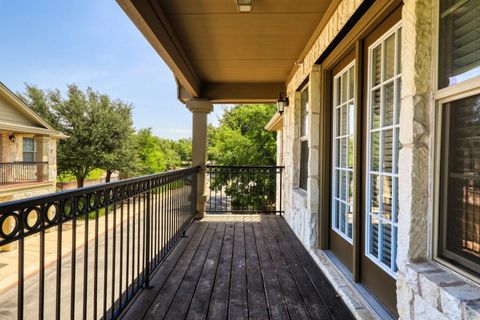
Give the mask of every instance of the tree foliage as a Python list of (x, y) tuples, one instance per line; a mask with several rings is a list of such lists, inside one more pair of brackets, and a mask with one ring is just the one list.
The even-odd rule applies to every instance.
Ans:
[(275, 105), (266, 104), (254, 105), (248, 104), (246, 105), (237, 105), (225, 111), (222, 117), (219, 121), (219, 127), (209, 126), (208, 130), (209, 140), (208, 152), (210, 161), (218, 165), (239, 166), (244, 166), (275, 165), (276, 161), (276, 137), (275, 133), (268, 132), (264, 128), (276, 111)]
[[(237, 105), (226, 111), (220, 120), (218, 127), (209, 126), (208, 130), (209, 138), (209, 159), (214, 165), (231, 166), (274, 166), (276, 162), (276, 135), (265, 130), (264, 127), (274, 114), (276, 110), (275, 106), (264, 104), (262, 105)], [(210, 183), (210, 188), (220, 191), (230, 197), (233, 210), (253, 210), (265, 212), (274, 210), (276, 175), (272, 169), (258, 169), (254, 172), (247, 170), (236, 170), (220, 169), (214, 174)]]
[(22, 97), (31, 108), (49, 122), (58, 130), (66, 134), (69, 138), (59, 141), (57, 156), (59, 174), (68, 173), (76, 177), (78, 187), (82, 187), (85, 179), (94, 168), (102, 168), (108, 171), (119, 170), (126, 170), (134, 156), (134, 149), (131, 145), (131, 136), (133, 132), (131, 106), (119, 100), (111, 100), (107, 95), (101, 94), (89, 88), (84, 92), (75, 85), (70, 84), (64, 98), (59, 90), (43, 90), (31, 85), (27, 85), (25, 93)]
[(135, 174), (138, 175), (152, 174), (167, 170), (171, 170), (179, 167), (191, 165), (191, 139), (182, 139), (175, 141), (176, 140), (164, 139), (153, 135), (151, 128), (148, 129), (140, 129), (135, 135), (136, 154), (138, 155), (138, 160), (136, 164), (136, 169)]
[(156, 173), (191, 164), (191, 139), (181, 139), (177, 141), (161, 138), (153, 135), (151, 129), (142, 129), (137, 132), (133, 129), (132, 106), (120, 100), (113, 100), (107, 95), (99, 93), (90, 88), (85, 91), (81, 90), (74, 84), (68, 86), (65, 96), (58, 90), (42, 90), (35, 86), (26, 84), (25, 93), (19, 95), (31, 108), (56, 129), (66, 134), (68, 138), (59, 142), (57, 153), (59, 177), (67, 177), (74, 176), (77, 181), (77, 186), (82, 187), (85, 180), (94, 169), (102, 169), (106, 171), (106, 181), (108, 182), (113, 171), (121, 171), (127, 176), (133, 176)]

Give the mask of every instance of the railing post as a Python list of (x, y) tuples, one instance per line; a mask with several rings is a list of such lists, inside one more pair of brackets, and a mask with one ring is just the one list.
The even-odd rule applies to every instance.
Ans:
[(151, 180), (147, 180), (146, 206), (145, 211), (146, 209), (146, 242), (144, 256), (146, 257), (145, 282), (144, 287), (147, 289), (153, 288), (150, 285), (150, 264), (151, 258), (150, 254), (151, 236), (151, 229), (150, 231), (151, 221)]

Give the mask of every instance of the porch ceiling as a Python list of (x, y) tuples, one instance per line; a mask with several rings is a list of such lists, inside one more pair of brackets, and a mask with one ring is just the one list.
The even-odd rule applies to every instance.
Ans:
[(298, 0), (294, 1), (256, 0), (251, 13), (238, 13), (234, 0), (117, 0), (127, 14), (159, 53), (172, 70), (182, 88), (179, 92), (179, 98), (183, 100), (189, 96), (207, 98), (217, 102), (271, 102), (277, 99), (297, 61), (301, 61), (304, 51), (329, 8), (335, 0)]

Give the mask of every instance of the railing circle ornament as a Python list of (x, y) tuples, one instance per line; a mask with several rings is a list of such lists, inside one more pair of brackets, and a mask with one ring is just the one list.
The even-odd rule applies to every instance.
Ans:
[[(40, 226), (41, 220), (41, 210), (35, 206), (24, 211), (22, 215), (23, 221), (23, 227), (29, 231), (34, 231)], [(34, 219), (32, 224), (32, 219)]]
[(60, 213), (59, 207), (57, 203), (48, 203), (44, 208), (44, 216), (45, 220), (49, 226), (50, 225), (55, 224), (60, 218), (60, 216), (59, 211)]
[[(19, 230), (20, 226), (19, 215), (13, 212), (9, 212), (11, 213), (2, 214), (0, 217), (0, 238), (7, 240), (13, 239), (17, 234)], [(12, 224), (12, 220), (7, 219), (9, 218), (13, 219), (13, 227)], [(6, 232), (5, 231), (5, 230), (10, 230)]]

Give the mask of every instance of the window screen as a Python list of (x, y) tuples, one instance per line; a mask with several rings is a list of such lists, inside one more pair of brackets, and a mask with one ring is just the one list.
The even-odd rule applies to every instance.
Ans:
[(439, 87), (442, 88), (453, 85), (480, 75), (480, 1), (476, 0), (440, 0), (440, 20), (439, 73), (440, 77), (439, 82)]
[(443, 120), (442, 162), (443, 166), (441, 176), (441, 214), (439, 230), (439, 241), (440, 255), (455, 264), (468, 270), (480, 275), (480, 94), (443, 105)]

